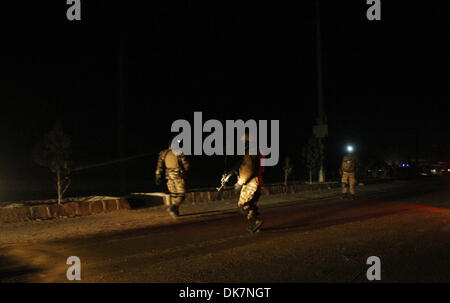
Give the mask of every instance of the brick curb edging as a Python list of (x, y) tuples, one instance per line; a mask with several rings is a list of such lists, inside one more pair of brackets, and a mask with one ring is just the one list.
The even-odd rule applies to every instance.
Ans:
[[(329, 183), (309, 184), (291, 184), (286, 186), (282, 185), (272, 185), (270, 184), (263, 186), (261, 194), (262, 196), (266, 196), (284, 194), (290, 194), (292, 193), (309, 191), (326, 190), (333, 188), (337, 188), (341, 186), (341, 183), (337, 182), (327, 182)], [(237, 198), (239, 193), (231, 189), (232, 190), (214, 191), (209, 191), (187, 192), (185, 202), (190, 203), (200, 201), (217, 201)]]
[[(31, 206), (13, 207), (6, 207), (0, 208), (0, 222), (5, 223), (38, 220), (45, 220), (58, 218), (82, 216), (109, 212), (124, 209), (131, 209), (130, 202), (124, 198), (118, 199), (110, 199), (79, 202), (68, 202), (60, 204), (43, 204)], [(329, 183), (309, 184), (291, 184), (287, 186), (276, 184), (270, 184), (263, 186), (261, 195), (265, 196), (285, 194), (289, 194), (299, 192), (323, 190), (339, 187), (341, 183), (335, 182), (327, 182)], [(193, 191), (187, 193), (185, 203), (201, 202), (210, 202), (237, 198), (238, 193), (230, 188), (219, 192), (215, 190)]]
[(0, 222), (6, 223), (35, 220), (43, 220), (52, 219), (60, 217), (73, 217), (108, 212), (123, 209), (131, 209), (129, 202), (125, 199), (114, 199), (112, 200), (103, 200), (79, 202), (69, 202), (58, 205), (59, 204), (51, 204), (31, 206), (7, 208), (9, 207), (0, 208)]

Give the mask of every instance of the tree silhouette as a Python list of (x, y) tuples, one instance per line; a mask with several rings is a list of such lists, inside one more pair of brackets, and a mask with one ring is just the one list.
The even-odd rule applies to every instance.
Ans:
[(283, 165), (284, 177), (284, 185), (287, 186), (289, 176), (292, 172), (293, 168), (293, 165), (290, 157), (288, 155), (285, 159), (284, 166)]
[(311, 137), (308, 141), (308, 143), (303, 147), (302, 152), (302, 157), (303, 161), (308, 169), (309, 173), (309, 182), (312, 183), (312, 178), (313, 174), (319, 169), (320, 162), (324, 155), (323, 146), (316, 137)]
[(69, 187), (70, 185), (69, 172), (70, 174), (69, 166), (70, 162), (69, 161), (71, 153), (71, 143), (70, 138), (66, 135), (60, 122), (59, 121), (55, 124), (54, 128), (45, 135), (42, 141), (37, 144), (33, 152), (33, 158), (34, 162), (41, 166), (49, 168), (55, 175), (55, 180), (59, 205), (61, 203), (62, 197)]

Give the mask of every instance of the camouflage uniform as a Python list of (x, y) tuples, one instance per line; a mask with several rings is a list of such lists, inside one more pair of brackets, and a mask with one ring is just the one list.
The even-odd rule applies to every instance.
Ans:
[(249, 231), (258, 233), (264, 221), (259, 218), (259, 213), (257, 205), (261, 194), (261, 190), (263, 183), (262, 174), (264, 171), (264, 167), (260, 164), (263, 157), (259, 152), (257, 155), (250, 155), (249, 149), (250, 139), (249, 134), (245, 134), (241, 139), (245, 144), (245, 154), (241, 160), (235, 164), (231, 170), (222, 177), (226, 177), (226, 180), (235, 173), (239, 176), (235, 185), (235, 190), (240, 190), (238, 202), (238, 207), (241, 212), (251, 224), (248, 228)]
[(178, 216), (178, 208), (185, 198), (186, 188), (186, 179), (185, 174), (189, 169), (190, 164), (186, 157), (182, 154), (177, 156), (171, 149), (161, 151), (159, 154), (155, 175), (157, 180), (160, 180), (164, 171), (165, 175), (167, 188), (170, 193), (170, 199), (171, 209), (175, 211)]
[(238, 202), (238, 206), (242, 214), (246, 216), (247, 219), (253, 221), (258, 220), (259, 213), (257, 205), (261, 194), (261, 188), (263, 184), (262, 176), (263, 168), (260, 164), (261, 160), (261, 155), (251, 155), (247, 152), (239, 166), (237, 186), (238, 187), (242, 186)]
[(347, 196), (349, 190), (352, 197), (354, 197), (355, 193), (355, 187), (357, 182), (356, 177), (356, 173), (358, 162), (358, 161), (355, 156), (347, 155), (343, 157), (340, 171), (342, 176), (341, 183), (342, 181), (342, 192), (344, 196)]

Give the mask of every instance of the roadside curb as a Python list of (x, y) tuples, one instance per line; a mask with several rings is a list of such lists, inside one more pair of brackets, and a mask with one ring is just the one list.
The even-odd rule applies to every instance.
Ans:
[[(308, 192), (325, 190), (329, 190), (334, 188), (338, 188), (341, 186), (339, 182), (327, 182), (323, 183), (309, 184), (299, 183), (295, 183), (287, 185), (287, 186), (279, 184), (268, 184), (263, 186), (261, 194), (263, 196), (268, 196), (275, 195), (296, 193), (301, 192)], [(228, 188), (219, 192), (216, 190), (212, 189), (201, 191), (192, 191), (187, 193), (186, 196), (185, 202), (190, 203), (202, 201), (203, 202), (209, 202), (225, 200), (238, 198), (238, 192)]]
[[(113, 199), (107, 199), (87, 201), (68, 201), (59, 205), (54, 203), (36, 203), (30, 205), (11, 207), (0, 207), (0, 223), (7, 223), (37, 220), (48, 220), (58, 218), (64, 218), (111, 212), (119, 210), (128, 210), (132, 208), (132, 196)], [(328, 182), (324, 183), (309, 184), (299, 183), (293, 183), (286, 186), (281, 184), (268, 184), (263, 186), (261, 196), (267, 196), (287, 194), (302, 192), (313, 192), (333, 189), (340, 186), (340, 182)], [(188, 192), (184, 203), (211, 202), (238, 198), (238, 192), (229, 188), (219, 192), (213, 188), (206, 189)], [(160, 205), (167, 204), (167, 199), (165, 194), (160, 194), (161, 201)]]
[(126, 199), (120, 198), (121, 199), (107, 200), (88, 201), (82, 202), (68, 202), (60, 204), (46, 204), (33, 206), (13, 207), (6, 207), (0, 208), (0, 222), (6, 223), (26, 221), (37, 220), (46, 220), (58, 218), (73, 217), (109, 212), (124, 209), (131, 209), (129, 202)]

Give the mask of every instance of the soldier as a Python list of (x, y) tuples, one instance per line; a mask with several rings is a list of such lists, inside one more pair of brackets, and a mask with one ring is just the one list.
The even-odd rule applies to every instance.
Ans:
[(233, 168), (227, 175), (237, 174), (238, 176), (236, 184), (234, 186), (235, 190), (240, 192), (238, 203), (238, 207), (242, 215), (244, 215), (250, 223), (248, 230), (252, 232), (258, 232), (262, 226), (263, 222), (259, 217), (259, 213), (257, 203), (261, 194), (261, 188), (263, 184), (262, 174), (265, 168), (261, 164), (262, 155), (259, 153), (256, 155), (250, 155), (249, 150), (249, 143), (250, 141), (248, 133), (243, 138), (245, 145), (245, 154), (243, 157)]
[(184, 154), (176, 150), (172, 150), (170, 144), (168, 149), (164, 150), (159, 153), (155, 176), (155, 182), (157, 185), (161, 185), (162, 174), (165, 173), (166, 182), (167, 188), (170, 193), (170, 206), (168, 207), (168, 211), (171, 216), (175, 218), (179, 217), (179, 206), (185, 200), (186, 186), (186, 172), (189, 170), (190, 164)]
[[(342, 199), (348, 198), (355, 199), (355, 187), (357, 182), (356, 177), (356, 172), (359, 164), (358, 160), (352, 153), (353, 148), (348, 148), (347, 154), (343, 157), (341, 167), (339, 171), (342, 178), (341, 180), (342, 184), (342, 195), (343, 193)], [(348, 195), (348, 191), (350, 191), (350, 198)]]

